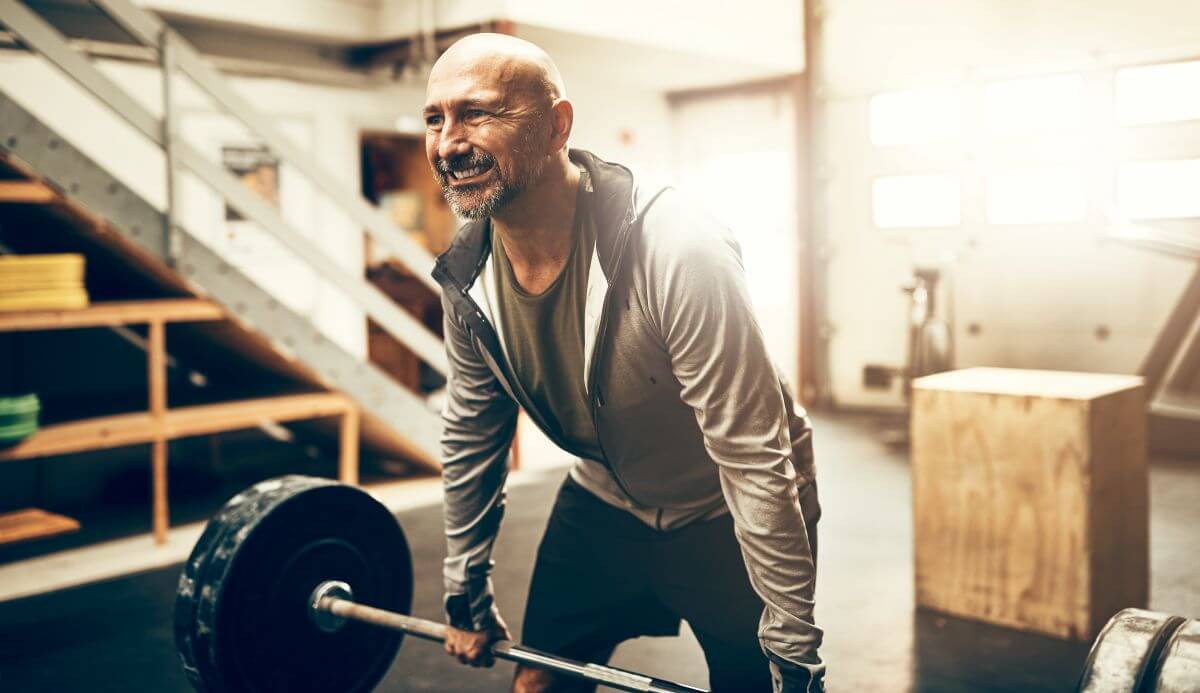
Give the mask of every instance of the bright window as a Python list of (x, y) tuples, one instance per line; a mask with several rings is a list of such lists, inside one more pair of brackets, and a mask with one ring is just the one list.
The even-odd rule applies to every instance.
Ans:
[(1045, 77), (998, 82), (987, 86), (984, 90), (984, 117), (986, 133), (995, 136), (1018, 136), (1068, 130), (1078, 127), (1081, 122), (1083, 94), (1083, 78), (1079, 75), (1057, 75)]
[(1154, 219), (1200, 217), (1200, 159), (1130, 163), (1119, 166), (1117, 179), (1117, 203), (1123, 217), (1127, 219)]
[(988, 222), (994, 224), (1031, 224), (1073, 222), (1083, 220), (1087, 209), (1086, 190), (1083, 175), (1079, 169), (1067, 167), (1016, 169), (989, 175), (986, 180), (986, 213)]
[(877, 178), (873, 183), (872, 198), (874, 222), (877, 227), (884, 228), (940, 227), (958, 225), (961, 220), (961, 185), (959, 177), (952, 175), (908, 175)]
[(878, 94), (871, 98), (869, 104), (869, 123), (871, 142), (878, 146), (925, 144), (957, 138), (960, 134), (961, 107), (958, 93), (949, 89), (922, 89)]
[(1115, 88), (1115, 106), (1117, 122), (1124, 125), (1135, 125), (1200, 119), (1200, 61), (1185, 62), (1135, 67), (1120, 70), (1116, 73)]

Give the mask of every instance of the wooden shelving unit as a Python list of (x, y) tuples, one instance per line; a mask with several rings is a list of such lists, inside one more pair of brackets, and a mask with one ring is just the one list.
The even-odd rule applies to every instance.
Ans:
[[(0, 451), (0, 461), (27, 459), (146, 443), (152, 445), (152, 525), (156, 543), (165, 543), (169, 524), (167, 485), (167, 440), (254, 427), (264, 422), (282, 422), (328, 417), (341, 418), (340, 434), (339, 479), (355, 485), (358, 480), (359, 411), (348, 398), (337, 392), (325, 392), (285, 395), (170, 409), (167, 405), (165, 327), (167, 323), (225, 320), (225, 311), (210, 301), (191, 298), (102, 303), (78, 310), (0, 313), (0, 332), (64, 329), (139, 324), (149, 325), (147, 351), (150, 411), (91, 418), (42, 427), (36, 434), (14, 446)], [(79, 529), (76, 521), (33, 508), (0, 515), (0, 544)]]
[(0, 544), (12, 543), (77, 531), (80, 527), (79, 522), (71, 518), (34, 508), (0, 514)]

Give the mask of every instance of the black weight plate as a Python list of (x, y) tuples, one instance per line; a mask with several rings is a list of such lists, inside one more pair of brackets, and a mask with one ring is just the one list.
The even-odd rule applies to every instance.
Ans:
[[(199, 585), (203, 584), (213, 547), (233, 528), (234, 532), (245, 524), (245, 518), (265, 512), (264, 502), (271, 503), (281, 492), (290, 493), (302, 486), (306, 487), (315, 483), (330, 483), (323, 480), (297, 476), (263, 481), (236, 494), (210, 519), (185, 564), (178, 583), (174, 615), (174, 627), (177, 650), (186, 674), (197, 691), (207, 691), (199, 669), (198, 659), (194, 648), (196, 616), (200, 593)], [(268, 497), (263, 500), (264, 492)]]
[[(196, 618), (190, 629), (196, 674), (202, 690), (275, 690), (282, 686), (299, 690), (356, 690), (356, 681), (366, 680), (371, 670), (352, 663), (348, 669), (355, 681), (323, 681), (298, 670), (297, 683), (289, 685), (279, 681), (279, 674), (265, 674), (277, 668), (269, 662), (261, 662), (238, 673), (230, 672), (218, 644), (230, 640), (224, 634), (231, 620), (222, 620), (226, 602), (234, 599), (239, 589), (229, 587), (225, 580), (231, 574), (237, 574), (236, 566), (246, 560), (246, 542), (253, 536), (274, 531), (259, 526), (286, 503), (297, 504), (298, 519), (286, 524), (288, 536), (304, 540), (292, 547), (300, 553), (319, 556), (330, 554), (327, 539), (312, 536), (312, 518), (308, 511), (319, 506), (306, 494), (318, 488), (337, 488), (350, 507), (377, 509), (375, 515), (385, 519), (393, 534), (403, 538), (393, 518), (365, 493), (323, 480), (298, 477), (288, 477), (258, 485), (238, 503), (221, 514), (220, 528), (207, 552), (204, 575), (193, 587)], [(384, 557), (383, 562), (400, 560), (404, 567), (404, 603), (393, 608), (407, 609), (411, 585), (411, 568), (408, 564), (407, 548), (401, 543), (400, 548)], [(351, 513), (334, 513), (336, 522), (325, 525), (342, 545), (354, 546), (356, 542), (340, 535)], [(251, 604), (257, 610), (246, 610), (243, 618), (252, 620), (268, 609), (262, 604)], [(333, 661), (326, 673), (335, 672), (349, 660), (343, 657)], [(283, 562), (265, 561), (268, 570), (284, 571)], [(305, 651), (287, 640), (284, 648), (293, 653)], [(371, 652), (368, 644), (354, 647), (360, 655)], [(267, 684), (255, 683), (256, 677), (274, 676)], [(381, 663), (384, 669), (394, 654), (394, 646)], [(316, 576), (322, 579), (340, 576), (329, 572)], [(279, 629), (285, 639), (293, 635), (288, 629)], [(308, 544), (323, 544), (315, 549), (307, 549)], [(301, 657), (301, 662), (313, 662), (310, 657)], [(284, 608), (284, 616), (297, 613)], [(279, 556), (287, 556), (287, 550), (281, 549)], [(309, 630), (306, 622), (301, 633)], [(375, 682), (371, 678), (366, 688)], [(386, 543), (385, 531), (381, 536)]]
[(308, 600), (315, 586), (326, 580), (343, 580), (352, 586), (357, 601), (401, 613), (410, 611), (412, 594), (411, 556), (401, 528), (388, 510), (361, 489), (304, 477), (286, 477), (256, 486), (257, 494), (241, 500), (231, 511), (219, 513), (220, 527), (198, 545), (191, 595), (184, 599), (182, 585), (177, 605), (193, 609), (193, 623), (177, 611), (177, 625), (188, 634), (180, 651), (185, 663), (192, 657), (196, 689), (215, 693), (251, 691), (371, 691), (388, 669), (402, 638), (398, 632), (352, 622), (333, 634), (321, 632), (309, 621)]

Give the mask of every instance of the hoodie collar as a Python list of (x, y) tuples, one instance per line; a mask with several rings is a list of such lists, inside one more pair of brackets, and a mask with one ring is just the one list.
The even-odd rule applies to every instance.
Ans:
[[(571, 149), (568, 154), (571, 161), (587, 170), (595, 190), (595, 206), (597, 237), (597, 254), (606, 275), (614, 263), (619, 233), (635, 216), (637, 188), (632, 173), (622, 165), (604, 161), (585, 150)], [(482, 269), (490, 252), (491, 222), (490, 218), (470, 221), (461, 227), (448, 249), (437, 258), (432, 276), (445, 287), (451, 281), (463, 290), (471, 286)]]

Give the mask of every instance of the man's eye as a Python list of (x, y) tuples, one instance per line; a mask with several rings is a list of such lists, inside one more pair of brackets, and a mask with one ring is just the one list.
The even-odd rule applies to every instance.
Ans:
[(425, 118), (426, 125), (431, 128), (438, 127), (442, 124), (442, 116), (438, 115), (430, 115)]
[(483, 110), (479, 109), (468, 109), (465, 114), (467, 118), (479, 118), (485, 116), (486, 114)]

